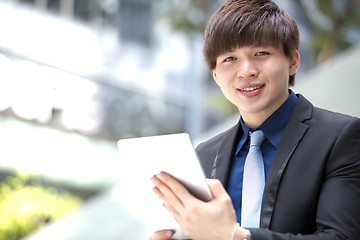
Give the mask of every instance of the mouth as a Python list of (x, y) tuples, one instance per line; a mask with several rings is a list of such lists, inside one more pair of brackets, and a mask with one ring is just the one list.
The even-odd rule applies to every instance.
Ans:
[(263, 85), (259, 86), (253, 87), (238, 89), (242, 92), (249, 92), (254, 91), (263, 87), (265, 86)]

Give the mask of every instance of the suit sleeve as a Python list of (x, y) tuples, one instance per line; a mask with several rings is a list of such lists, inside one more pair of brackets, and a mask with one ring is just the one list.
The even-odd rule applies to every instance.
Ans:
[(252, 240), (340, 240), (356, 240), (360, 239), (360, 119), (353, 119), (343, 128), (335, 142), (329, 154), (326, 165), (323, 178), (323, 182), (318, 200), (316, 221), (317, 231), (308, 235), (284, 233), (275, 232), (267, 229), (250, 229), (252, 236)]

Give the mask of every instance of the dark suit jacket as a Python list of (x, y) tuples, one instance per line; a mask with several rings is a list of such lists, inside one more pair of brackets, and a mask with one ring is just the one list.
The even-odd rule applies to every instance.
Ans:
[[(273, 160), (265, 186), (262, 203), (260, 229), (251, 229), (252, 240), (283, 239), (324, 239), (328, 240), (343, 239), (360, 240), (360, 119), (316, 108), (302, 96), (298, 95), (299, 99), (295, 106)], [(207, 177), (217, 178), (227, 187), (229, 171), (236, 147), (239, 133), (242, 129), (240, 123), (232, 128), (199, 145), (197, 149), (197, 153)]]

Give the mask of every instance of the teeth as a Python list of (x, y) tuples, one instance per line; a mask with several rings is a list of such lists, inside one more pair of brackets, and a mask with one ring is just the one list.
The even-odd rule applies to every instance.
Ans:
[(264, 86), (259, 86), (257, 87), (248, 88), (240, 89), (240, 91), (253, 91), (262, 87)]

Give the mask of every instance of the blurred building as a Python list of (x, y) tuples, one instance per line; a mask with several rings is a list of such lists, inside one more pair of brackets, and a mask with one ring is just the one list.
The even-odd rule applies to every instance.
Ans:
[(207, 120), (203, 99), (204, 64), (201, 53), (201, 36), (193, 36), (194, 41), (179, 33), (173, 33), (169, 25), (157, 17), (154, 10), (159, 1), (135, 0), (11, 0), (1, 0), (0, 5), (0, 67), (7, 70), (1, 72), (1, 91), (8, 94), (2, 95), (0, 101), (0, 115), (5, 116), (12, 116), (35, 122), (89, 135), (113, 140), (130, 136), (139, 136), (188, 131), (194, 138), (205, 129)]

